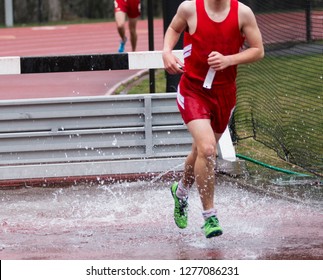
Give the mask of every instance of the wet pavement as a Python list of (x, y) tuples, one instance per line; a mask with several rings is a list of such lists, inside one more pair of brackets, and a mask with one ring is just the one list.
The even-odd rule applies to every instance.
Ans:
[(221, 175), (218, 180), (218, 186), (216, 190), (216, 199), (219, 219), (224, 231), (222, 236), (206, 240), (201, 230), (202, 222), (200, 202), (195, 188), (190, 192), (189, 227), (183, 230), (177, 228), (172, 219), (173, 204), (169, 188), (169, 183), (148, 179), (144, 181), (122, 182), (106, 182), (101, 179), (94, 183), (77, 183), (61, 187), (31, 187), (0, 189), (1, 210), (0, 215), (0, 259), (38, 259), (87, 260), (92, 259), (123, 260), (152, 260), (217, 259), (230, 260), (281, 259), (304, 260), (323, 260), (323, 213), (322, 208), (288, 197), (255, 189), (242, 187), (237, 181)]

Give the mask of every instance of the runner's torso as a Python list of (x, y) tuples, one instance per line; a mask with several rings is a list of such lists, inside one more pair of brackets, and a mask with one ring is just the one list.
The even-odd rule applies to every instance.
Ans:
[[(207, 62), (208, 55), (213, 51), (217, 51), (223, 55), (231, 55), (239, 52), (244, 40), (239, 28), (238, 13), (238, 0), (231, 0), (230, 6), (230, 10), (226, 18), (221, 22), (215, 22), (210, 18), (205, 9), (204, 0), (196, 0), (196, 6), (197, 20), (196, 31), (190, 35), (188, 31), (184, 33), (184, 48), (185, 70), (184, 75), (192, 80), (203, 83), (209, 69), (209, 66)], [(213, 85), (227, 85), (235, 82), (237, 71), (237, 66), (231, 66), (222, 71), (218, 71), (213, 82)]]

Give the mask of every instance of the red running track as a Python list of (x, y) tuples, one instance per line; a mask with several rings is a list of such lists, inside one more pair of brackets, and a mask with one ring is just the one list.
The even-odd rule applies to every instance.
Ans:
[[(104, 23), (82, 24), (73, 25), (34, 27), (0, 29), (0, 56), (29, 56), (62, 55), (106, 53), (113, 53), (117, 52), (120, 40), (117, 33), (114, 22), (106, 22)], [(92, 96), (103, 95), (107, 94), (120, 83), (141, 72), (134, 70), (118, 70), (116, 71), (104, 71), (86, 72), (16, 75), (4, 75), (0, 76), (0, 100), (13, 99), (63, 97)], [(137, 51), (148, 51), (148, 26), (147, 21), (142, 20), (138, 22), (138, 46)], [(159, 51), (162, 47), (163, 35), (163, 24), (162, 20), (155, 20), (154, 26), (155, 42), (155, 49)], [(126, 50), (130, 47), (128, 43)]]

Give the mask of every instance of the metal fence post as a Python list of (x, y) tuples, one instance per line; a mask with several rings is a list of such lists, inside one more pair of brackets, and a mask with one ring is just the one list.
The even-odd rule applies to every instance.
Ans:
[(13, 16), (13, 1), (11, 0), (5, 0), (5, 23), (7, 27), (12, 27), (14, 23)]
[[(149, 38), (149, 51), (153, 51), (154, 49), (154, 24), (153, 5), (152, 0), (148, 0), (148, 20)], [(150, 93), (154, 93), (156, 92), (155, 81), (155, 70), (153, 69), (149, 69), (149, 79), (150, 89)]]
[[(184, 0), (163, 0), (163, 9), (164, 29), (164, 33), (165, 33), (168, 27), (177, 11), (178, 7), (183, 1)], [(175, 92), (177, 91), (177, 87), (180, 79), (180, 75), (171, 75), (167, 73), (166, 74), (166, 92)], [(179, 40), (174, 49), (182, 49), (183, 47), (183, 35), (182, 35)]]
[(308, 0), (306, 2), (305, 12), (306, 14), (306, 38), (307, 42), (311, 42), (312, 40), (312, 33), (311, 35), (312, 27), (311, 19), (312, 7), (312, 1)]

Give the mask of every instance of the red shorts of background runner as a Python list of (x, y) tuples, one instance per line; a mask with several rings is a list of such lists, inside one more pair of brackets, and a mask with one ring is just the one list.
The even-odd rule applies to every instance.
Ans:
[(213, 87), (212, 89), (206, 89), (202, 87), (202, 84), (190, 81), (186, 76), (182, 76), (178, 89), (177, 98), (177, 104), (183, 119), (186, 124), (193, 120), (200, 119), (210, 119), (213, 131), (217, 133), (223, 133), (227, 126), (232, 112), (236, 103), (236, 86), (235, 84), (224, 86)]
[(115, 12), (119, 12), (119, 11), (123, 12), (127, 14), (129, 18), (135, 18), (139, 17), (141, 13), (140, 0), (116, 0), (114, 1), (115, 5)]

